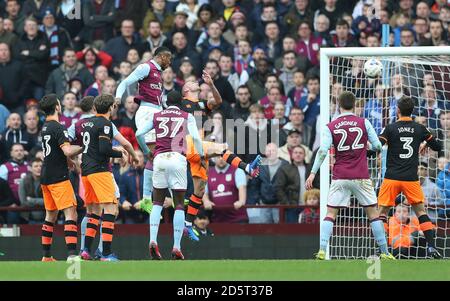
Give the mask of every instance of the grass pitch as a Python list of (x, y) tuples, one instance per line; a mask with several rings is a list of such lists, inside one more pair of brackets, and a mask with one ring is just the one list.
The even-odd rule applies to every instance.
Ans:
[[(285, 280), (298, 280), (302, 281), (315, 280), (370, 280), (367, 275), (379, 275), (381, 280), (401, 280), (405, 281), (418, 280), (450, 280), (450, 260), (421, 260), (382, 261), (376, 266), (363, 260), (332, 261), (294, 260), (193, 260), (189, 261), (124, 261), (116, 263), (94, 262), (79, 262), (79, 280), (146, 280), (193, 281), (197, 280), (210, 281), (226, 280), (231, 281), (254, 280), (258, 281)], [(23, 280), (50, 280), (63, 281), (72, 280), (67, 277), (69, 269), (69, 275), (75, 275), (74, 266), (62, 261), (53, 263), (29, 262), (0, 262), (0, 281)]]

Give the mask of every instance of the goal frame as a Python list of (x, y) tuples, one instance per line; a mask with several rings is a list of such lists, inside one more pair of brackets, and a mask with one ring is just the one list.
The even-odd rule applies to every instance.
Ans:
[[(450, 55), (450, 46), (415, 46), (411, 47), (359, 47), (337, 48), (327, 48), (325, 47), (320, 49), (320, 96), (321, 100), (320, 109), (320, 129), (324, 128), (330, 121), (331, 114), (330, 111), (330, 58), (344, 56), (348, 57), (373, 56), (380, 58), (392, 56), (420, 56), (443, 55)], [(330, 180), (329, 155), (328, 153), (320, 169), (320, 222), (326, 217), (328, 196), (330, 185)], [(327, 245), (326, 259), (329, 260), (330, 258), (329, 250), (330, 246)]]

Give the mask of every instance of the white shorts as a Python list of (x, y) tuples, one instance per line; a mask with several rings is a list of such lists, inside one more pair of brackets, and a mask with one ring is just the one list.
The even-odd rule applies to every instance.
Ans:
[(175, 152), (168, 152), (159, 154), (154, 158), (153, 165), (153, 187), (157, 189), (164, 189), (168, 188), (175, 191), (185, 191), (187, 188), (187, 162), (185, 157), (179, 153)]
[[(157, 105), (152, 105), (142, 104), (142, 102), (135, 116), (135, 122), (137, 130), (138, 130), (145, 125), (150, 123), (153, 119), (154, 114), (161, 111), (163, 109), (160, 107), (155, 106)], [(154, 129), (149, 132), (145, 134), (144, 138), (146, 143), (154, 143), (156, 140), (155, 130)]]
[(360, 205), (364, 207), (373, 206), (377, 204), (377, 200), (375, 192), (370, 179), (352, 180), (346, 180), (332, 180), (329, 193), (328, 200), (328, 206), (340, 208), (341, 207), (348, 207), (350, 204), (350, 199), (351, 195), (354, 195)]

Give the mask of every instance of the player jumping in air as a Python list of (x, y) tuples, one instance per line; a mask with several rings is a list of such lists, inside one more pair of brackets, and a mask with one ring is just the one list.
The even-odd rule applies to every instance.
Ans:
[[(153, 115), (162, 110), (161, 102), (163, 90), (161, 72), (171, 65), (172, 55), (170, 50), (165, 47), (160, 47), (155, 50), (153, 59), (145, 63), (138, 66), (118, 87), (116, 93), (116, 101), (120, 101), (127, 87), (138, 82), (138, 92), (135, 101), (141, 105), (136, 113), (135, 120), (137, 131), (145, 134), (145, 143), (150, 144), (150, 148), (154, 149), (155, 137), (154, 131), (147, 130), (149, 124), (153, 119)], [(144, 171), (143, 196), (143, 200), (151, 203), (152, 189), (153, 189), (152, 180), (153, 169), (152, 164), (152, 159)]]
[(442, 258), (442, 256), (435, 247), (435, 232), (434, 227), (424, 207), (425, 197), (418, 178), (419, 153), (422, 148), (428, 146), (435, 151), (440, 151), (442, 147), (441, 143), (434, 137), (426, 127), (413, 121), (411, 117), (414, 107), (414, 103), (412, 99), (404, 96), (398, 102), (397, 114), (399, 118), (397, 122), (388, 125), (382, 132), (379, 137), (381, 142), (388, 145), (387, 160), (387, 167), (384, 179), (379, 192), (378, 200), (380, 217), (387, 227), (387, 215), (391, 207), (395, 205), (395, 200), (399, 193), (403, 193), (409, 203), (412, 207), (420, 223), (420, 228), (423, 232), (428, 244), (428, 255), (437, 259)]
[[(202, 142), (200, 138), (194, 117), (190, 114), (180, 110), (181, 102), (182, 98), (179, 92), (173, 91), (167, 95), (167, 104), (168, 108), (160, 112), (154, 114), (153, 120), (150, 121), (150, 129), (156, 129), (156, 144), (154, 154), (154, 164), (153, 183), (154, 189), (153, 208), (150, 215), (150, 252), (152, 259), (158, 260), (163, 259), (158, 249), (157, 238), (161, 214), (164, 200), (167, 194), (167, 188), (172, 191), (173, 199), (176, 210), (173, 219), (174, 242), (173, 246), (172, 255), (172, 259), (184, 259), (181, 249), (181, 241), (184, 230), (184, 222), (185, 218), (184, 207), (184, 197), (187, 187), (187, 164), (186, 157), (182, 154), (186, 154), (186, 137), (188, 134), (192, 137), (194, 145), (199, 151), (200, 156), (203, 156)], [(150, 150), (144, 143), (143, 147), (144, 154), (149, 154)]]
[(98, 206), (93, 206), (88, 220), (85, 241), (85, 250), (90, 251), (93, 240), (95, 238), (99, 223), (99, 218), (101, 215), (102, 225), (101, 223), (102, 233), (103, 249), (101, 261), (118, 261), (117, 257), (111, 252), (111, 247), (113, 239), (113, 234), (117, 208), (116, 188), (112, 173), (110, 171), (110, 158), (122, 158), (125, 153), (123, 149), (121, 151), (117, 150), (112, 147), (113, 132), (110, 117), (113, 106), (116, 106), (114, 96), (105, 94), (95, 98), (94, 103), (97, 115), (89, 120), (84, 127), (83, 142), (84, 148), (81, 167), (82, 171), (82, 180), (85, 190), (86, 199)]
[[(192, 224), (202, 204), (202, 200), (207, 182), (208, 159), (217, 156), (221, 156), (228, 163), (234, 167), (242, 169), (253, 178), (259, 174), (259, 167), (261, 163), (261, 158), (259, 155), (250, 165), (244, 162), (229, 150), (227, 144), (225, 144), (203, 141), (203, 150), (205, 158), (201, 157), (192, 142), (192, 139), (188, 137), (187, 144), (188, 148), (186, 157), (190, 165), (190, 169), (194, 185), (194, 193), (190, 196), (189, 201), (186, 218), (186, 227), (189, 237), (195, 241), (199, 240), (198, 235), (194, 230)], [(200, 130), (200, 137), (204, 138), (204, 127), (208, 119), (208, 116), (213, 110), (218, 108), (222, 102), (221, 96), (208, 72), (204, 71), (202, 77), (204, 82), (209, 85), (215, 99), (209, 101), (199, 99), (200, 87), (198, 82), (194, 81), (187, 82), (183, 87), (183, 98), (180, 109), (193, 115), (200, 124), (196, 124)]]
[(353, 113), (356, 99), (352, 92), (343, 92), (338, 99), (341, 110), (341, 114), (323, 129), (321, 146), (309, 177), (306, 182), (306, 189), (312, 189), (314, 178), (332, 145), (335, 145), (335, 161), (332, 180), (328, 199), (327, 214), (321, 224), (320, 239), (320, 249), (315, 258), (325, 260), (327, 246), (332, 233), (335, 220), (340, 208), (345, 208), (349, 206), (352, 193), (365, 210), (370, 222), (373, 234), (381, 252), (381, 259), (395, 259), (388, 251), (384, 228), (377, 211), (377, 199), (370, 179), (367, 158), (367, 146), (369, 140), (372, 150), (381, 151), (382, 146), (372, 126), (368, 120), (358, 117)]
[[(68, 130), (69, 137), (72, 143), (73, 144), (82, 146), (85, 135), (84, 129), (91, 120), (91, 119), (95, 117), (94, 97), (90, 96), (85, 96), (80, 103), (80, 107), (83, 113), (78, 122), (70, 126)], [(95, 195), (84, 194), (83, 198), (86, 206), (86, 214), (82, 219), (80, 233), (81, 231), (80, 254), (83, 260), (91, 260), (92, 258), (89, 251), (85, 247), (85, 243), (86, 231), (90, 237), (92, 234), (92, 230), (87, 230), (87, 226), (89, 219), (93, 218), (99, 220), (100, 216), (93, 214), (94, 208), (95, 207), (99, 206), (99, 204), (94, 203)], [(119, 132), (114, 124), (112, 124), (112, 130), (114, 139), (120, 143), (131, 156), (133, 163), (140, 162), (130, 142)], [(99, 246), (96, 252), (96, 258), (100, 259), (102, 257), (103, 245), (102, 239), (100, 234)], [(116, 182), (115, 187), (116, 190), (115, 195), (117, 199), (120, 198), (120, 192)], [(93, 191), (85, 191), (89, 193)], [(86, 180), (85, 178), (82, 182)]]
[(80, 146), (70, 146), (68, 133), (65, 129), (59, 122), (59, 116), (61, 113), (61, 106), (60, 102), (55, 94), (51, 94), (43, 97), (39, 104), (40, 109), (46, 114), (46, 122), (44, 123), (41, 135), (44, 156), (44, 160), (42, 168), (41, 185), (46, 213), (45, 221), (42, 228), (42, 238), (43, 256), (42, 261), (48, 262), (52, 261), (56, 261), (51, 255), (51, 249), (54, 226), (60, 210), (64, 212), (65, 218), (64, 229), (65, 239), (68, 250), (69, 258), (76, 258), (77, 236), (77, 215), (76, 208), (77, 204), (75, 196), (74, 190), (69, 180), (68, 161), (71, 157), (78, 156), (83, 150)]

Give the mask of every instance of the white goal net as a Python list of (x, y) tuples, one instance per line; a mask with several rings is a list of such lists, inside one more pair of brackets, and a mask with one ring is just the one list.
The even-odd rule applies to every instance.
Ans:
[[(414, 115), (416, 121), (425, 125), (443, 143), (443, 149), (440, 153), (429, 150), (420, 157), (419, 178), (426, 197), (426, 206), (428, 213), (434, 224), (437, 232), (436, 245), (446, 258), (450, 258), (450, 171), (447, 165), (450, 160), (450, 47), (413, 47), (409, 48), (322, 49), (321, 58), (321, 127), (340, 112), (335, 102), (341, 91), (352, 91), (357, 98), (356, 114), (369, 120), (379, 135), (384, 126), (396, 121), (396, 103), (404, 95), (412, 97), (416, 104)], [(372, 235), (369, 223), (363, 209), (354, 199), (350, 208), (340, 210), (330, 242), (328, 255), (330, 259), (357, 259), (366, 258), (378, 252)], [(396, 201), (398, 208), (394, 206), (389, 215), (388, 239), (390, 250), (397, 254), (399, 258), (426, 258), (426, 243), (420, 232), (416, 216), (400, 195)], [(326, 211), (327, 197), (332, 170), (333, 156), (331, 151), (329, 164), (324, 164), (321, 170), (321, 213), (323, 218)], [(371, 177), (377, 194), (384, 174), (383, 154), (373, 155), (368, 158)], [(376, 79), (370, 79), (363, 72), (364, 62), (370, 58), (378, 58), (383, 64), (383, 75)]]

